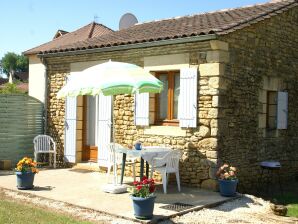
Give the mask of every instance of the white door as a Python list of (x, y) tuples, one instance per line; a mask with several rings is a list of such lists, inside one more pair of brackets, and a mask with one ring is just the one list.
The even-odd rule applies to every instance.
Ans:
[(104, 96), (103, 94), (99, 94), (97, 98), (98, 99), (97, 116), (97, 136), (98, 156), (98, 160), (99, 166), (103, 166), (106, 167), (108, 163), (108, 146), (111, 141), (112, 119), (112, 97), (110, 96)]
[(65, 131), (64, 152), (64, 158), (66, 162), (75, 163), (76, 161), (76, 132), (77, 112), (77, 98), (75, 97), (67, 97), (66, 99), (66, 103), (65, 108), (66, 106), (65, 121)]

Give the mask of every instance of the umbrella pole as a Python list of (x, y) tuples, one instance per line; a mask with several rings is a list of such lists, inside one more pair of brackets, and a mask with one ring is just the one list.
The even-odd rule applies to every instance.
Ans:
[(112, 119), (111, 124), (112, 132), (113, 150), (114, 164), (113, 169), (114, 179), (113, 177), (113, 182), (112, 184), (108, 184), (103, 187), (103, 191), (109, 193), (114, 193), (114, 194), (127, 192), (127, 186), (122, 184), (122, 185), (117, 183), (117, 177), (116, 164), (117, 166), (116, 159), (116, 150), (115, 145), (116, 147), (115, 140), (115, 136), (114, 119), (114, 99), (113, 94), (111, 98), (112, 102)]
[(117, 183), (117, 176), (116, 165), (117, 167), (116, 158), (116, 154), (115, 150), (116, 150), (115, 140), (115, 136), (114, 119), (114, 97), (112, 94), (111, 98), (112, 102), (112, 122), (111, 120), (112, 132), (113, 148), (114, 149), (113, 152), (114, 163), (113, 170), (114, 177), (113, 180), (113, 184), (116, 185)]

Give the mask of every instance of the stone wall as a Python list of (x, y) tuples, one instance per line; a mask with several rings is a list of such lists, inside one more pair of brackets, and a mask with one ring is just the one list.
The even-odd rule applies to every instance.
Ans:
[[(214, 56), (212, 54), (220, 49), (213, 49), (209, 41), (201, 42), (171, 46), (155, 47), (143, 49), (128, 50), (120, 52), (110, 52), (46, 58), (48, 66), (48, 85), (49, 89), (48, 114), (48, 133), (53, 136), (58, 144), (59, 159), (63, 162), (64, 120), (64, 100), (57, 99), (56, 95), (59, 90), (65, 83), (65, 78), (70, 72), (70, 63), (78, 62), (104, 60), (111, 59), (117, 61), (123, 61), (137, 64), (143, 66), (143, 57), (173, 54), (181, 54), (186, 53), (190, 55), (189, 60), (189, 65), (197, 67), (200, 72), (203, 76), (198, 76), (198, 104), (199, 108), (198, 113), (198, 127), (194, 129), (181, 129), (175, 126), (171, 132), (167, 132), (169, 127), (159, 127), (162, 131), (156, 134), (146, 131), (147, 128), (137, 127), (134, 124), (134, 98), (128, 95), (120, 95), (115, 97), (114, 106), (116, 136), (117, 142), (127, 146), (133, 144), (135, 140), (139, 139), (146, 145), (166, 145), (173, 148), (181, 150), (183, 155), (181, 162), (180, 172), (182, 184), (192, 186), (201, 186), (207, 188), (216, 189), (215, 172), (215, 168), (217, 165), (217, 126), (218, 86), (220, 81), (216, 76), (220, 69), (217, 63), (211, 66), (215, 70), (209, 71), (201, 64), (218, 62), (218, 53)], [(81, 131), (80, 129), (77, 141), (81, 141)], [(81, 105), (77, 105), (80, 112), (82, 110)], [(79, 156), (81, 150), (77, 149)], [(78, 157), (76, 161), (80, 161)]]
[(47, 64), (47, 97), (46, 101), (47, 107), (46, 114), (47, 118), (46, 122), (47, 128), (47, 134), (53, 137), (54, 141), (56, 142), (57, 152), (57, 162), (59, 167), (65, 165), (63, 160), (64, 144), (64, 126), (65, 104), (65, 99), (57, 99), (56, 94), (62, 87), (65, 83), (65, 78), (68, 73), (69, 75), (69, 64), (58, 64), (60, 65), (52, 64)]
[[(226, 91), (222, 91), (220, 97), (223, 107), (219, 110), (224, 116), (219, 119), (219, 127), (220, 131), (219, 142), (219, 154), (221, 162), (227, 162), (239, 168), (240, 190), (244, 192), (255, 190), (257, 185), (260, 172), (259, 162), (265, 160), (279, 160), (283, 166), (281, 170), (283, 179), (287, 179), (294, 180), (295, 176), (298, 172), (298, 151), (297, 147), (298, 143), (298, 103), (297, 99), (298, 89), (298, 11), (297, 7), (284, 13), (222, 37), (220, 39), (229, 43), (230, 62), (225, 65), (225, 73), (224, 78), (228, 85)], [(267, 99), (266, 94), (267, 90), (283, 91), (287, 91), (289, 95), (289, 99), (288, 129), (268, 131), (266, 128), (266, 103)]]
[[(63, 162), (64, 118), (64, 100), (56, 99), (56, 94), (63, 85), (65, 77), (70, 73), (70, 63), (92, 61), (107, 60), (122, 61), (144, 66), (144, 57), (164, 55), (189, 54), (189, 67), (194, 66), (198, 68), (198, 127), (194, 129), (182, 129), (178, 127), (163, 127), (153, 126), (149, 128), (135, 127), (133, 114), (134, 98), (128, 95), (115, 96), (114, 107), (116, 135), (117, 142), (126, 145), (131, 145), (137, 139), (142, 141), (144, 145), (166, 145), (180, 150), (183, 154), (180, 167), (181, 181), (183, 185), (216, 189), (217, 182), (215, 176), (215, 171), (220, 162), (228, 162), (239, 168), (240, 191), (247, 191), (254, 188), (260, 171), (258, 163), (266, 159), (277, 159), (282, 161), (284, 176), (292, 178), (298, 167), (296, 146), (298, 145), (297, 123), (298, 105), (295, 99), (298, 92), (297, 66), (297, 36), (297, 9), (292, 9), (287, 12), (234, 32), (225, 36), (219, 37), (221, 41), (216, 40), (173, 45), (116, 51), (50, 57), (46, 58), (48, 79), (48, 131), (55, 139), (58, 144), (59, 160)], [(289, 126), (287, 130), (278, 130), (275, 135), (268, 134), (265, 128), (261, 125), (265, 102), (262, 95), (268, 88), (268, 77), (276, 78), (279, 88), (285, 88), (289, 93)]]

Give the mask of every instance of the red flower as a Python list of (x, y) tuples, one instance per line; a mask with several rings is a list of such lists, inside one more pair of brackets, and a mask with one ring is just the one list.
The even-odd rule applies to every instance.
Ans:
[(136, 197), (140, 197), (145, 198), (150, 196), (154, 193), (156, 188), (154, 182), (153, 178), (149, 179), (145, 176), (140, 180), (142, 181), (134, 181), (133, 184), (134, 186), (132, 191), (133, 193), (132, 195)]
[(152, 185), (150, 185), (149, 190), (150, 193), (153, 193), (155, 191), (155, 187), (152, 183)]
[(155, 183), (153, 178), (149, 179), (148, 178), (148, 182), (154, 184)]
[(135, 181), (134, 180), (133, 185), (137, 186), (136, 185), (140, 184), (140, 182), (139, 181)]
[(148, 184), (149, 183), (148, 179), (144, 179), (142, 182), (142, 184)]

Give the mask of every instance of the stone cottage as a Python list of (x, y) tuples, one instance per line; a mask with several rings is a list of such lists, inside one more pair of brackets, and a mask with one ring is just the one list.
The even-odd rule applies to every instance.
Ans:
[(99, 35), (69, 42), (62, 40), (71, 32), (58, 37), (59, 44), (55, 44), (55, 40), (24, 52), (30, 58), (30, 65), (41, 66), (41, 70), (30, 69), (30, 82), (34, 79), (40, 80), (29, 85), (32, 91), (45, 83), (46, 88), (38, 90), (38, 94), (45, 95), (44, 100), (47, 113), (47, 133), (53, 136), (58, 144), (59, 156), (60, 160), (75, 163), (87, 160), (96, 160), (99, 164), (104, 161), (104, 144), (111, 141), (110, 128), (106, 123), (111, 117), (111, 101), (105, 97), (79, 97), (75, 99), (57, 99), (56, 94), (65, 83), (68, 75), (109, 60), (132, 63), (143, 67), (164, 82), (164, 90), (161, 94), (120, 95), (114, 98), (114, 106), (116, 141), (125, 145), (133, 144), (137, 139), (148, 145), (166, 144), (183, 152), (180, 169), (181, 181), (183, 185), (212, 189), (216, 188), (215, 170), (222, 162), (227, 162), (239, 168), (240, 191), (247, 192), (256, 187), (260, 170), (259, 162), (266, 160), (279, 160), (282, 165), (281, 171), (283, 180), (293, 180), (298, 173), (298, 102), (296, 98), (298, 94), (298, 0), (274, 1), (262, 4), (137, 24), (125, 29), (103, 33)]

